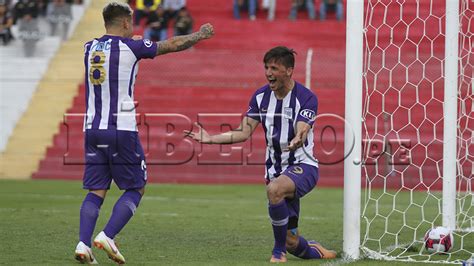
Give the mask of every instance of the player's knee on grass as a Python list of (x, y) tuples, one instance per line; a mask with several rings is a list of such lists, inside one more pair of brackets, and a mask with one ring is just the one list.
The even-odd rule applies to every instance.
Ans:
[(142, 197), (144, 195), (145, 191), (145, 187), (144, 187), (140, 189), (137, 189), (137, 190), (141, 195)]
[(286, 249), (291, 253), (296, 250), (298, 246), (298, 242), (299, 236), (297, 229), (292, 229), (287, 231), (286, 244)]

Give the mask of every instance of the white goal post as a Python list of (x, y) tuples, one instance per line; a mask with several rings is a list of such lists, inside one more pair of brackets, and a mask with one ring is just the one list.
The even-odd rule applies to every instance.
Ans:
[(362, 82), (363, 60), (363, 20), (364, 0), (348, 0), (347, 4), (346, 49), (345, 108), (344, 153), (345, 157), (344, 164), (344, 204), (343, 227), (343, 251), (347, 257), (354, 259), (358, 259), (360, 255), (360, 222), (361, 200), (361, 145), (362, 141), (361, 130), (362, 106)]
[[(471, 183), (474, 178), (474, 96), (473, 82), (474, 62), (474, 20), (473, 16), (474, 0), (347, 0), (346, 39), (345, 105), (344, 172), (343, 250), (345, 259), (359, 259), (363, 257), (391, 260), (454, 263), (469, 259), (474, 251), (474, 196)], [(424, 234), (427, 229), (441, 225), (454, 231), (454, 244), (448, 255), (428, 254), (424, 248)], [(405, 165), (396, 165), (397, 157), (401, 155), (406, 157), (399, 160)]]
[(458, 63), (459, 7), (459, 0), (446, 0), (446, 33), (445, 42), (444, 97), (444, 115), (443, 174), (443, 225), (453, 231), (456, 227), (456, 162), (457, 158), (456, 154), (457, 150), (457, 104), (458, 100), (457, 96), (458, 88)]

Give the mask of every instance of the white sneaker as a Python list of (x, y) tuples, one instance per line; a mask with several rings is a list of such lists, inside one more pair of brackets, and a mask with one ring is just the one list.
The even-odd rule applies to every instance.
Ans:
[(78, 243), (77, 247), (76, 245), (75, 255), (75, 259), (81, 263), (86, 264), (98, 264), (98, 263), (94, 256), (93, 256), (91, 248), (90, 248), (85, 244), (82, 241)]
[(111, 259), (119, 264), (124, 264), (125, 260), (123, 256), (119, 251), (113, 239), (109, 238), (103, 231), (98, 234), (94, 240), (94, 246), (105, 251), (110, 259)]

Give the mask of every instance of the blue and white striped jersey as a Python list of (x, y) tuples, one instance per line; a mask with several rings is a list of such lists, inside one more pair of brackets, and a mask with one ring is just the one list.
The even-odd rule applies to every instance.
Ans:
[(146, 58), (154, 58), (157, 51), (157, 44), (149, 40), (135, 40), (118, 36), (104, 35), (103, 37), (90, 41), (85, 44), (85, 55), (84, 59), (85, 69), (86, 105), (86, 115), (84, 121), (84, 130), (89, 129), (118, 130), (137, 131), (136, 118), (134, 99), (134, 88), (136, 77), (138, 70), (138, 60)]
[(296, 125), (299, 120), (313, 126), (316, 117), (318, 105), (318, 100), (315, 94), (301, 84), (295, 82), (294, 88), (288, 93), (284, 99), (278, 100), (273, 92), (268, 85), (265, 86), (256, 91), (250, 101), (247, 116), (258, 121), (262, 124), (265, 134), (267, 146), (266, 153), (266, 179), (272, 179), (279, 176), (288, 166), (303, 163), (318, 167), (318, 161), (313, 157), (314, 138), (312, 129), (309, 133), (303, 147), (291, 152), (282, 150), (286, 149), (291, 140), (295, 137)]

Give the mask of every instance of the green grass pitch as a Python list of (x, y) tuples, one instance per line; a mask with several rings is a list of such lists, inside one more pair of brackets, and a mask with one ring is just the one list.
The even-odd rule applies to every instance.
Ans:
[[(268, 264), (273, 242), (272, 232), (267, 213), (265, 189), (264, 185), (184, 185), (150, 184), (147, 188), (146, 194), (132, 220), (116, 238), (122, 253), (130, 264), (175, 265), (257, 265)], [(73, 181), (0, 181), (0, 264), (77, 264), (73, 258), (73, 252), (78, 240), (79, 210), (85, 191), (81, 189), (81, 183)], [(342, 249), (342, 218), (343, 206), (342, 189), (318, 188), (302, 199), (302, 216), (300, 220), (300, 232), (308, 239), (315, 239), (340, 253)], [(121, 192), (114, 187), (109, 193), (102, 207), (95, 234), (102, 229), (110, 215), (112, 207)], [(309, 265), (333, 265), (346, 264), (340, 259), (329, 261), (305, 261), (288, 255), (290, 264)], [(384, 262), (366, 259), (350, 264), (359, 265), (406, 265), (400, 262)], [(101, 251), (93, 249), (100, 264), (113, 264)]]

